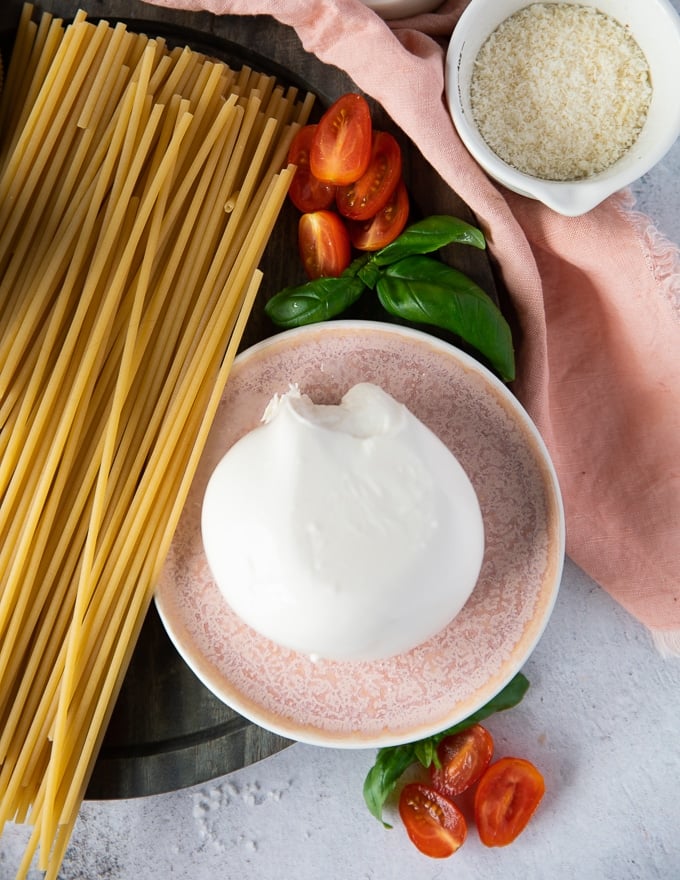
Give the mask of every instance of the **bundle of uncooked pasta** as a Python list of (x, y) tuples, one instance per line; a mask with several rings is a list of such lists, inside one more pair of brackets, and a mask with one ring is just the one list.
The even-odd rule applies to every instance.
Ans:
[(202, 54), (129, 32), (124, 26), (89, 22), (83, 12), (68, 24), (25, 6), (0, 103), (0, 599), (0, 829), (9, 821), (28, 823), (33, 831), (17, 876), (24, 877), (38, 851), (38, 866), (56, 878), (100, 744), (260, 282), (259, 261), (284, 201), (293, 169), (285, 166), (289, 142), (308, 117), (313, 99), (248, 68), (235, 70)]

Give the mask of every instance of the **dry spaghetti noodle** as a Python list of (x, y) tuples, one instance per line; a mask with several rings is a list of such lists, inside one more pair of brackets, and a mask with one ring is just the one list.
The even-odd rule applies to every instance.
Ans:
[(176, 48), (105, 22), (94, 25), (81, 12), (67, 25), (25, 5), (0, 105), (0, 602), (0, 822), (26, 822), (34, 828), (17, 875), (24, 878), (35, 857), (48, 878), (56, 878), (100, 744), (262, 277), (258, 266), (284, 200), (293, 170), (284, 166), (289, 143), (311, 112), (312, 100), (247, 67), (237, 71), (187, 48)]

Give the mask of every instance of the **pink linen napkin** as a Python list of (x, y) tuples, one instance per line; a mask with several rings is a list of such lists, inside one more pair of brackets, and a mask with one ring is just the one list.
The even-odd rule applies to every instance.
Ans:
[(295, 29), (305, 48), (323, 61), (345, 70), (359, 88), (378, 101), (446, 181), (470, 206), (484, 230), (518, 314), (522, 334), (518, 342), (518, 378), (512, 387), (542, 433), (558, 473), (565, 504), (568, 555), (650, 630), (660, 652), (680, 656), (680, 256), (632, 206), (629, 194), (620, 193), (581, 218), (565, 218), (537, 203), (494, 185), (471, 158), (455, 133), (444, 99), (444, 57), (447, 42), (467, 0), (448, 0), (434, 13), (386, 23), (358, 0), (145, 0), (158, 5), (223, 14), (268, 14)]

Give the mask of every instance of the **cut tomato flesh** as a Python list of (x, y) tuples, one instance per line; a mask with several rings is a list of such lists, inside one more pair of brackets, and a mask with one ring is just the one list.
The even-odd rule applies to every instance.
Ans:
[(372, 138), (372, 125), (370, 109), (365, 98), (355, 93), (349, 93), (339, 98), (323, 115), (319, 121), (310, 151), (310, 164), (311, 172), (318, 180), (338, 186), (349, 184), (359, 179), (365, 172), (370, 162)]
[(359, 250), (370, 252), (379, 250), (392, 242), (403, 230), (407, 223), (410, 209), (408, 194), (403, 179), (398, 184), (388, 203), (374, 217), (367, 221), (346, 221), (352, 245)]
[(317, 127), (316, 125), (308, 125), (301, 128), (292, 141), (288, 154), (288, 164), (296, 165), (296, 170), (290, 185), (288, 194), (292, 202), (301, 212), (306, 213), (328, 208), (334, 204), (336, 193), (336, 186), (318, 180), (311, 172), (309, 157), (311, 146)]
[(458, 733), (444, 738), (437, 747), (438, 767), (433, 763), (430, 769), (430, 779), (433, 786), (447, 796), (454, 797), (464, 792), (477, 782), (491, 761), (494, 749), (493, 740), (490, 733), (480, 724), (476, 724)]
[(409, 783), (402, 790), (399, 800), (399, 813), (410, 839), (418, 849), (426, 855), (433, 858), (446, 858), (455, 853), (467, 838), (467, 826), (463, 814), (454, 803), (431, 787), (422, 783)]
[(370, 219), (386, 206), (402, 176), (402, 162), (401, 149), (395, 138), (387, 132), (377, 131), (373, 136), (370, 162), (366, 171), (357, 181), (337, 189), (336, 201), (339, 212), (350, 220), (365, 221)]
[(332, 211), (323, 210), (304, 214), (300, 218), (298, 228), (298, 241), (299, 251), (307, 276), (311, 279), (322, 277), (334, 277), (340, 275), (349, 264), (351, 257), (351, 247), (348, 232), (339, 215)]
[(539, 804), (545, 792), (545, 784), (542, 774), (532, 763), (524, 759), (509, 757), (504, 757), (489, 766), (479, 781), (475, 794), (474, 805), (475, 820), (481, 841), (488, 847), (505, 846), (514, 841), (525, 828)]

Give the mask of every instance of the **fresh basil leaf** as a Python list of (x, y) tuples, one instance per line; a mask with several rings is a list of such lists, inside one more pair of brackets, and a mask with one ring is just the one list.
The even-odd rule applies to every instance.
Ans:
[(265, 312), (276, 325), (285, 328), (291, 328), (322, 321), (335, 317), (357, 301), (366, 288), (361, 279), (353, 275), (345, 274), (337, 277), (319, 278), (299, 286), (286, 288), (275, 295), (265, 304)]
[(486, 246), (485, 237), (479, 229), (458, 218), (445, 215), (433, 215), (411, 225), (391, 243), (374, 254), (372, 262), (378, 266), (390, 265), (410, 255), (431, 253), (447, 245), (454, 243), (468, 244), (483, 250)]
[(381, 304), (392, 315), (411, 322), (428, 324), (453, 332), (480, 352), (506, 382), (515, 378), (514, 352), (510, 327), (493, 300), (475, 283), (461, 272), (435, 259), (420, 255), (405, 258), (386, 268), (377, 283), (376, 290)]
[(414, 749), (415, 757), (421, 765), (427, 768), (434, 762), (438, 763), (436, 748), (436, 744), (432, 737), (418, 742), (415, 744)]
[(364, 265), (359, 268), (357, 273), (367, 288), (374, 290), (382, 274), (383, 270), (372, 258), (367, 261)]
[(520, 672), (494, 697), (478, 710), (463, 721), (428, 738), (412, 743), (383, 748), (378, 751), (375, 763), (366, 776), (363, 789), (364, 800), (371, 814), (387, 828), (392, 827), (383, 821), (382, 814), (385, 803), (405, 771), (417, 760), (427, 768), (436, 758), (436, 746), (445, 738), (468, 728), (493, 714), (516, 706), (523, 698), (529, 687), (528, 679)]
[(341, 277), (352, 277), (360, 274), (361, 269), (372, 259), (372, 254), (365, 252), (357, 256), (343, 272)]
[(365, 779), (363, 790), (364, 799), (369, 810), (373, 816), (383, 823), (386, 828), (391, 828), (389, 824), (383, 821), (382, 814), (385, 802), (396, 786), (397, 782), (403, 774), (416, 760), (414, 743), (399, 746), (384, 748), (378, 751), (375, 762)]

